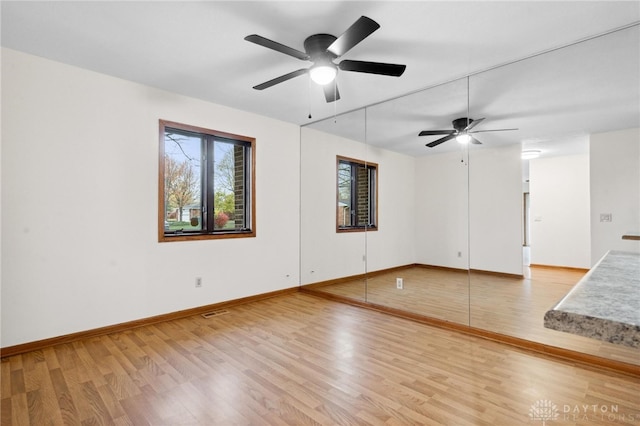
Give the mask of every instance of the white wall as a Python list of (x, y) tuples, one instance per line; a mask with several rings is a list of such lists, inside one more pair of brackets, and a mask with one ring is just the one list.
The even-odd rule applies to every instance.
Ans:
[(580, 154), (530, 160), (531, 264), (583, 268), (591, 268), (589, 173), (589, 155)]
[(522, 275), (522, 231), (521, 227), (522, 199), (520, 145), (499, 148), (471, 149), (467, 158), (457, 151), (416, 158), (416, 263), (463, 269), (473, 269)]
[(344, 277), (365, 273), (365, 237), (363, 232), (336, 233), (336, 155), (365, 160), (365, 147), (361, 143), (309, 128), (301, 128), (301, 139), (300, 180), (302, 189), (300, 213), (301, 221), (300, 241), (301, 257), (301, 281), (302, 285)]
[(516, 144), (495, 149), (485, 145), (480, 149), (472, 149), (469, 157), (469, 189), (470, 235), (469, 244), (471, 269), (521, 275), (523, 271), (522, 244), (522, 208), (523, 202), (521, 178), (522, 174), (521, 145)]
[(415, 244), (416, 208), (414, 170), (416, 160), (412, 157), (373, 147), (367, 147), (366, 159), (378, 165), (378, 194), (379, 198), (378, 209), (378, 230), (366, 233), (367, 245), (367, 271), (375, 271), (415, 263)]
[(416, 263), (462, 269), (468, 269), (468, 166), (462, 161), (460, 152), (450, 152), (416, 158), (415, 177), (416, 229), (415, 236)]
[[(612, 132), (591, 135), (590, 142), (591, 215), (591, 258), (593, 263), (597, 262), (606, 252), (613, 249), (640, 252), (640, 241), (622, 240), (621, 236), (628, 232), (640, 232), (640, 129), (636, 128)], [(610, 213), (612, 217), (612, 222), (600, 222), (601, 213)]]
[[(299, 284), (299, 130), (297, 126), (129, 82), (9, 50), (2, 49), (2, 347), (23, 343), (295, 286)], [(171, 243), (157, 243), (158, 119), (165, 119), (257, 138), (257, 238)], [(194, 285), (195, 276), (203, 277), (203, 287), (197, 290)]]
[[(301, 234), (301, 281), (303, 285), (318, 282), (414, 263), (413, 237), (415, 212), (414, 203), (414, 181), (413, 177), (414, 159), (408, 156), (367, 146), (362, 143), (336, 136), (310, 128), (301, 128), (301, 142)], [(378, 164), (378, 231), (336, 233), (336, 155), (372, 162)]]

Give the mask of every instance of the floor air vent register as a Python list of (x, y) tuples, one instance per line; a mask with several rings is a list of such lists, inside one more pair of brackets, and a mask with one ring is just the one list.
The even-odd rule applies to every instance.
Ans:
[(202, 317), (206, 319), (218, 316), (224, 315), (230, 313), (226, 310), (222, 309), (220, 310), (216, 310), (201, 314)]

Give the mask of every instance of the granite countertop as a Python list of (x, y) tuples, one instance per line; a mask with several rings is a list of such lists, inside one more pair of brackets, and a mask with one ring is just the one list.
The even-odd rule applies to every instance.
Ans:
[(611, 250), (606, 254), (570, 292), (550, 310), (546, 312), (544, 319), (544, 327), (640, 349), (640, 253)]

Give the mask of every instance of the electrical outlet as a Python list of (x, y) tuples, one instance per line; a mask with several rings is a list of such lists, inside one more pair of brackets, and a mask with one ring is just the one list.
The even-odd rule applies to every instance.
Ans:
[(196, 277), (195, 282), (195, 287), (198, 288), (202, 287), (202, 278), (200, 277)]
[(396, 278), (396, 285), (397, 289), (403, 289), (403, 278)]
[(612, 214), (610, 213), (601, 213), (600, 216), (600, 222), (612, 222)]
[(462, 257), (462, 253), (463, 252), (459, 251), (457, 253), (458, 258), (461, 258)]

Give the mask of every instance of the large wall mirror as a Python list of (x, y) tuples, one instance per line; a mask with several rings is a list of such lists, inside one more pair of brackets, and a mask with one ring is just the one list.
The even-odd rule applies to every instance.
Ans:
[(450, 129), (452, 118), (466, 117), (468, 102), (468, 86), (466, 80), (457, 80), (367, 108), (367, 144), (369, 157), (380, 164), (381, 206), (380, 232), (368, 238), (368, 251), (377, 271), (387, 270), (389, 272), (368, 278), (369, 286), (368, 301), (441, 320), (469, 326), (469, 264), (468, 241), (469, 237), (468, 194), (469, 184), (468, 149), (454, 141), (430, 149), (425, 145), (439, 139), (445, 135), (418, 136), (424, 130)]
[[(543, 322), (544, 313), (566, 295), (576, 282), (611, 249), (639, 251), (638, 242), (621, 239), (625, 231), (640, 231), (640, 149), (640, 86), (639, 27), (635, 26), (470, 77), (470, 109), (479, 116), (487, 118), (486, 128), (518, 128), (518, 131), (481, 134), (488, 147), (471, 151), (471, 232), (470, 245), (476, 256), (513, 258), (522, 252), (524, 278), (508, 275), (491, 277), (476, 270), (472, 259), (471, 288), (471, 326), (543, 343), (636, 364), (640, 363), (640, 353), (635, 349), (545, 328)], [(510, 151), (513, 141), (522, 144), (522, 150), (540, 154), (538, 158), (520, 161), (520, 151)], [(494, 170), (482, 178), (473, 174), (488, 160)], [(613, 212), (617, 218), (611, 222), (600, 222), (599, 215)], [(493, 239), (494, 246), (486, 246), (479, 251), (473, 248)], [(502, 203), (491, 207), (485, 198)], [(512, 236), (522, 243), (516, 248)], [(512, 272), (491, 267), (491, 271)]]
[(344, 222), (345, 218), (351, 218), (351, 213), (345, 204), (343, 209), (338, 210), (338, 176), (339, 158), (365, 162), (366, 158), (366, 111), (363, 109), (321, 121), (312, 126), (301, 127), (301, 274), (301, 283), (338, 296), (361, 301), (366, 301), (366, 230), (354, 230), (350, 232), (338, 232), (338, 225)]
[[(301, 243), (301, 286), (335, 295), (534, 342), (632, 364), (640, 364), (639, 350), (544, 328), (543, 314), (562, 298), (609, 249), (640, 252), (640, 242), (621, 239), (623, 233), (640, 231), (640, 33), (636, 25), (448, 82), (359, 110), (315, 122), (301, 129), (302, 224)], [(355, 158), (377, 165), (377, 230), (337, 234), (336, 155)], [(461, 145), (453, 138), (432, 148), (425, 146), (443, 136), (418, 134), (422, 131), (453, 129), (455, 120), (481, 120), (473, 126), (478, 144)], [(537, 151), (539, 158), (522, 160), (522, 151)]]

